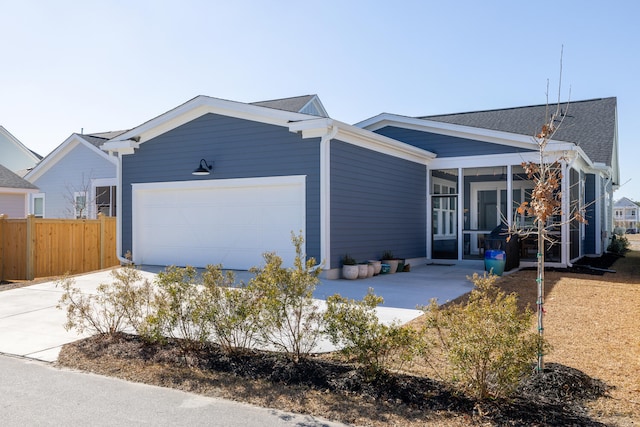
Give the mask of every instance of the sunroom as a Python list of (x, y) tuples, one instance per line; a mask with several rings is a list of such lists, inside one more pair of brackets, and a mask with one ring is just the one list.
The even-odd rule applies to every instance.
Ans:
[[(519, 259), (522, 264), (535, 263), (537, 258), (537, 237), (533, 228), (533, 218), (525, 213), (518, 213), (518, 207), (525, 201), (530, 202), (534, 182), (528, 178), (522, 165), (522, 161), (535, 161), (534, 156), (520, 153), (508, 164), (504, 156), (500, 156), (490, 165), (485, 161), (476, 165), (470, 164), (463, 167), (436, 166), (437, 160), (430, 166), (427, 207), (431, 215), (427, 218), (430, 237), (427, 241), (427, 252), (434, 259), (470, 260), (483, 258), (487, 241), (493, 230), (493, 238), (516, 239)], [(545, 244), (545, 260), (551, 264), (566, 265), (584, 255), (586, 231), (589, 224), (570, 219), (572, 212), (583, 211), (587, 208), (585, 183), (587, 174), (576, 168), (568, 160), (561, 160), (562, 176), (562, 214), (554, 218), (551, 234), (553, 241)], [(596, 209), (590, 209), (594, 214)]]

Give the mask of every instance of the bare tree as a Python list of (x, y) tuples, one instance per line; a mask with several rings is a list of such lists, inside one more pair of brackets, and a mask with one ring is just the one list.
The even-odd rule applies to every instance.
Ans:
[(90, 207), (95, 206), (96, 202), (104, 193), (97, 194), (92, 194), (92, 182), (93, 178), (91, 172), (86, 176), (83, 172), (78, 185), (66, 183), (66, 191), (64, 195), (67, 207), (65, 210), (68, 217), (71, 218), (87, 218), (91, 212)]
[[(543, 343), (544, 329), (544, 304), (545, 286), (544, 281), (545, 259), (545, 249), (557, 243), (554, 231), (566, 224), (573, 222), (582, 223), (586, 222), (583, 214), (585, 207), (578, 203), (568, 207), (569, 212), (563, 212), (562, 193), (562, 164), (569, 159), (554, 154), (550, 155), (547, 152), (548, 145), (564, 121), (570, 106), (569, 101), (563, 105), (560, 100), (561, 94), (561, 82), (558, 86), (558, 98), (555, 108), (549, 105), (548, 85), (547, 81), (547, 100), (544, 121), (538, 133), (532, 136), (538, 148), (538, 160), (521, 163), (528, 178), (534, 184), (531, 195), (531, 200), (522, 202), (516, 210), (519, 215), (527, 215), (533, 218), (533, 226), (527, 229), (518, 227), (515, 221), (511, 227), (510, 234), (524, 238), (532, 236), (537, 237), (537, 317), (539, 338), (537, 370), (542, 373), (544, 366)], [(562, 75), (562, 54), (561, 52), (560, 67), (560, 83)]]

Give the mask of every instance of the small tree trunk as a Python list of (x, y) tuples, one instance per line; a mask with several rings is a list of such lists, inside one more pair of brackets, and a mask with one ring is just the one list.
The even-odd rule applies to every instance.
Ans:
[(542, 223), (538, 221), (538, 239), (537, 262), (537, 289), (538, 291), (537, 306), (538, 334), (539, 334), (538, 347), (538, 351), (537, 370), (540, 374), (544, 368), (543, 339), (544, 333), (544, 325), (543, 321), (544, 313), (544, 251), (545, 247), (544, 230)]

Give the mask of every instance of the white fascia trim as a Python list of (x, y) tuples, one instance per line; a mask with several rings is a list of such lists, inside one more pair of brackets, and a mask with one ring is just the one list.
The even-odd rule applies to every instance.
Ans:
[(436, 158), (435, 154), (411, 145), (341, 122), (328, 118), (321, 118), (313, 120), (306, 120), (302, 122), (296, 122), (289, 125), (290, 132), (301, 132), (303, 138), (315, 138), (322, 137), (333, 129), (337, 129), (332, 139), (335, 139), (370, 150), (426, 165)]
[(30, 182), (35, 182), (60, 161), (70, 152), (76, 147), (81, 144), (102, 158), (117, 166), (117, 160), (92, 144), (83, 139), (79, 134), (73, 134), (61, 144), (41, 161), (30, 171), (23, 177)]
[[(304, 114), (296, 113), (221, 99), (203, 96), (199, 96), (143, 124), (120, 135), (115, 139), (102, 146), (102, 150), (116, 151), (117, 146), (113, 143), (130, 140), (134, 140), (140, 144), (144, 142), (209, 113), (287, 127), (290, 121), (305, 120), (316, 117)], [(122, 154), (131, 154), (126, 151)]]
[(110, 153), (114, 152), (123, 155), (133, 154), (138, 147), (139, 149), (139, 143), (131, 139), (122, 140), (118, 139), (119, 140), (111, 140), (107, 142), (100, 147), (101, 149)]
[[(425, 132), (435, 133), (450, 136), (486, 142), (514, 147), (536, 150), (538, 146), (533, 135), (525, 135), (468, 126), (439, 122), (426, 119), (421, 119), (384, 113), (379, 115), (358, 123), (354, 126), (367, 129), (373, 131), (389, 126), (393, 126)], [(572, 143), (554, 140), (550, 140), (549, 144), (559, 144), (576, 147), (576, 145)]]
[(30, 189), (20, 188), (4, 187), (0, 187), (0, 194), (22, 194), (24, 195), (38, 193), (41, 191), (38, 189)]

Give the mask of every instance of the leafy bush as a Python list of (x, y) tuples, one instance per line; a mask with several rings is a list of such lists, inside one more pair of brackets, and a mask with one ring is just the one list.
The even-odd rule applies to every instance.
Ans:
[(301, 235), (295, 236), (292, 232), (292, 241), (295, 247), (296, 255), (293, 268), (286, 268), (282, 266), (283, 260), (273, 252), (264, 253), (265, 265), (261, 268), (255, 268), (251, 270), (255, 275), (249, 283), (250, 288), (259, 294), (261, 299), (260, 328), (259, 333), (263, 343), (274, 347), (278, 350), (284, 352), (296, 362), (307, 356), (316, 346), (321, 334), (323, 316), (319, 309), (314, 303), (312, 295), (318, 282), (321, 269), (316, 267), (316, 261), (312, 258), (306, 260), (302, 250), (304, 240)]
[(355, 357), (365, 368), (371, 376), (387, 370), (393, 360), (410, 361), (418, 350), (420, 341), (415, 329), (395, 323), (390, 325), (381, 324), (374, 309), (383, 302), (383, 298), (375, 295), (371, 287), (364, 298), (360, 301), (345, 298), (337, 294), (327, 298), (327, 310), (325, 314), (326, 333), (333, 344), (341, 348), (340, 352), (349, 357)]
[(147, 332), (146, 337), (158, 341), (163, 341), (166, 337), (181, 338), (180, 343), (182, 349), (186, 352), (200, 348), (208, 339), (211, 332), (211, 324), (209, 320), (209, 309), (213, 295), (205, 290), (200, 282), (196, 268), (189, 266), (182, 268), (171, 266), (157, 274), (156, 284), (158, 289), (154, 297), (154, 306), (155, 312), (147, 318)]
[(258, 293), (253, 286), (241, 286), (237, 289), (233, 287), (235, 280), (235, 275), (231, 272), (223, 273), (220, 265), (208, 266), (203, 274), (203, 287), (210, 296), (209, 300), (211, 304), (208, 310), (208, 318), (211, 323), (211, 328), (215, 340), (225, 352), (230, 353), (245, 350), (255, 343), (259, 327), (261, 302)]
[(630, 244), (627, 238), (623, 235), (616, 235), (614, 234), (610, 243), (607, 249), (607, 251), (617, 254), (623, 254), (629, 250)]
[(80, 289), (74, 286), (75, 282), (73, 278), (66, 276), (56, 281), (56, 286), (60, 285), (64, 291), (57, 307), (61, 309), (66, 309), (67, 319), (64, 326), (66, 330), (74, 329), (79, 333), (89, 332), (107, 335), (112, 335), (123, 332), (130, 325), (139, 333), (143, 331), (144, 320), (150, 312), (150, 306), (152, 298), (152, 286), (150, 282), (142, 277), (139, 271), (132, 266), (128, 266), (123, 268), (114, 270), (110, 273), (114, 280), (107, 284), (100, 284), (95, 295), (83, 294)]
[(488, 275), (480, 276), (475, 273), (471, 279), (475, 285), (466, 304), (459, 304), (441, 308), (433, 299), (429, 306), (423, 308), (427, 318), (426, 327), (435, 329), (439, 338), (438, 342), (446, 355), (454, 379), (463, 389), (479, 399), (508, 396), (515, 388), (520, 380), (530, 368), (537, 357), (540, 337), (531, 330), (532, 313), (528, 310), (524, 312), (518, 310), (516, 293), (507, 295), (494, 285), (498, 276)]

